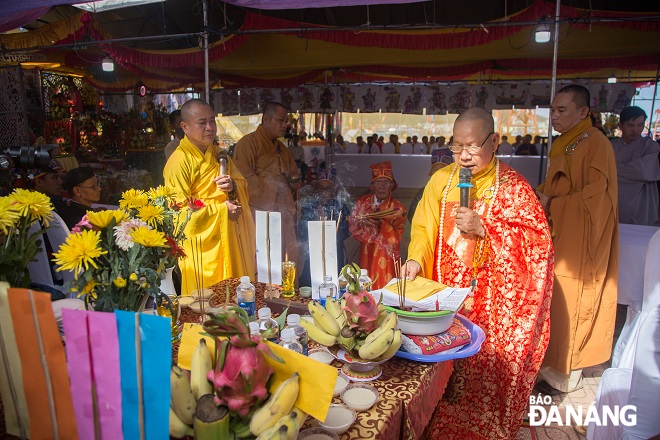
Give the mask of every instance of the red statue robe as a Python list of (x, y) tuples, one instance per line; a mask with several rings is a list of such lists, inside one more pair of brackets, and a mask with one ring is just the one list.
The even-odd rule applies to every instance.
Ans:
[[(404, 230), (406, 219), (406, 209), (404, 205), (392, 197), (383, 201), (380, 205), (375, 205), (375, 199), (372, 194), (368, 194), (357, 201), (349, 219), (349, 229), (352, 236), (360, 242), (360, 254), (359, 263), (360, 267), (368, 270), (369, 277), (374, 281), (372, 290), (379, 289), (389, 282), (394, 276), (394, 259), (400, 259), (400, 251), (399, 246)], [(397, 212), (380, 220), (379, 226), (373, 224), (363, 217), (363, 215), (393, 209)]]

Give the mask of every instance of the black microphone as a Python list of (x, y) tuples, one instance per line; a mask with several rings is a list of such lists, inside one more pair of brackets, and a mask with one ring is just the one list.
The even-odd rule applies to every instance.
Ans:
[(460, 207), (469, 207), (470, 190), (473, 186), (471, 183), (472, 174), (470, 168), (461, 168), (459, 171), (459, 182), (458, 186), (460, 189)]

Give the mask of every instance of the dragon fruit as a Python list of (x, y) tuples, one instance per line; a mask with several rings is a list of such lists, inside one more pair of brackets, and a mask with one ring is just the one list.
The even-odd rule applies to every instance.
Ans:
[(358, 333), (362, 333), (367, 334), (376, 329), (379, 316), (378, 303), (372, 295), (366, 291), (360, 289), (359, 281), (360, 269), (354, 262), (342, 268), (342, 273), (347, 282), (347, 291), (343, 298), (345, 302), (343, 309), (346, 315), (346, 321), (348, 326)]
[(204, 330), (215, 337), (224, 336), (229, 339), (218, 340), (216, 368), (208, 373), (208, 379), (213, 383), (216, 393), (215, 402), (219, 405), (226, 405), (230, 411), (242, 417), (246, 416), (254, 406), (263, 401), (267, 395), (266, 384), (272, 373), (272, 369), (264, 360), (265, 355), (282, 362), (268, 347), (259, 336), (250, 336), (247, 313), (239, 307), (230, 307), (211, 314), (211, 318), (204, 323)]

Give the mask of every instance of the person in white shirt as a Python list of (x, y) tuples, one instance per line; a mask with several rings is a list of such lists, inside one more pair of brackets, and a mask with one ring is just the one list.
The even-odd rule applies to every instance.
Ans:
[(418, 137), (413, 135), (412, 140), (413, 154), (427, 154), (427, 149), (425, 144), (418, 142)]
[(502, 136), (501, 137), (501, 142), (497, 150), (497, 155), (513, 155), (514, 151), (514, 149), (512, 145), (508, 142), (508, 137), (504, 135)]
[(635, 106), (631, 106), (621, 110), (619, 126), (622, 134), (621, 138), (617, 138), (612, 141), (617, 167), (619, 210), (619, 223), (654, 225), (658, 222), (658, 188), (657, 183), (660, 179), (660, 166), (658, 160), (660, 145), (650, 138), (641, 136), (647, 116), (643, 109)]
[(361, 154), (381, 154), (380, 148), (378, 146), (374, 141), (373, 137), (368, 137), (367, 140), (367, 144), (366, 144), (362, 147)]

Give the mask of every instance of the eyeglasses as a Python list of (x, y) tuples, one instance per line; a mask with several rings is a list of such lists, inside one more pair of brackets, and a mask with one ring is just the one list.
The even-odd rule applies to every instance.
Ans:
[(96, 190), (101, 189), (101, 185), (99, 184), (95, 184), (97, 185), (87, 186), (83, 186), (79, 185), (76, 187), (89, 189)]
[(450, 144), (449, 149), (455, 154), (459, 154), (465, 149), (468, 153), (473, 154), (478, 154), (481, 150), (481, 149), (494, 133), (491, 131), (483, 142), (479, 145), (468, 145), (466, 146)]

